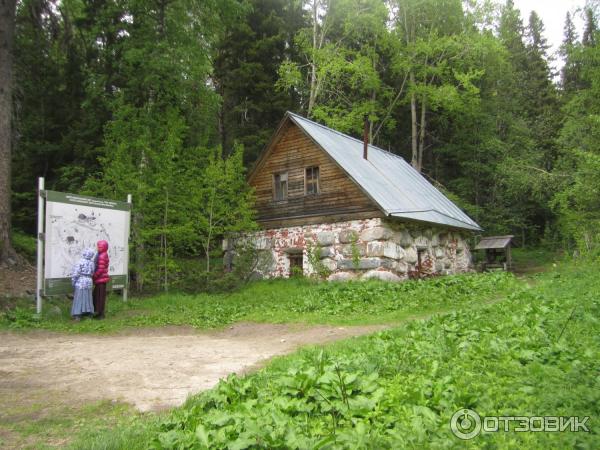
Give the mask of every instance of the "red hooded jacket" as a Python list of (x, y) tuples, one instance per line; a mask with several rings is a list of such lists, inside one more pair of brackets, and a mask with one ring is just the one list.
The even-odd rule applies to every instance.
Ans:
[(96, 263), (96, 269), (93, 278), (94, 284), (99, 284), (106, 283), (110, 281), (109, 270), (109, 257), (107, 252), (108, 248), (108, 242), (104, 240), (97, 241), (98, 253)]

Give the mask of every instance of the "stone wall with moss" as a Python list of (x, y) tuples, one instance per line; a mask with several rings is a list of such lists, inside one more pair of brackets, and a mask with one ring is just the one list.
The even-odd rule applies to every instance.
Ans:
[(235, 241), (224, 242), (224, 250), (232, 251), (240, 241), (251, 242), (256, 249), (266, 254), (268, 263), (259, 269), (258, 275), (265, 277), (286, 277), (290, 275), (290, 259), (302, 254), (303, 270), (304, 275), (316, 274), (330, 280), (344, 280), (377, 278), (392, 281), (400, 281), (417, 275), (419, 254), (421, 254), (421, 274), (451, 274), (469, 271), (472, 267), (470, 252), (466, 241), (468, 233), (422, 224), (375, 218), (360, 220), (264, 230), (239, 238)]

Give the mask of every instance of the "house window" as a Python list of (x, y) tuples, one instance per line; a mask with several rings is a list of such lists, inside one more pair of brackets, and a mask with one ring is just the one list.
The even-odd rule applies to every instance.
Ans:
[(289, 254), (289, 277), (297, 276), (301, 276), (303, 273), (303, 254), (301, 253)]
[(288, 176), (287, 172), (283, 172), (285, 173), (274, 174), (274, 200), (279, 201), (286, 200), (288, 195)]
[(319, 167), (309, 167), (305, 169), (305, 195), (315, 194), (319, 194)]

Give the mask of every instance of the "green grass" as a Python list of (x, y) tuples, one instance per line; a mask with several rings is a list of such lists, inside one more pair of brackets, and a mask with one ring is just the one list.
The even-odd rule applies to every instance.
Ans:
[[(600, 261), (561, 266), (539, 275), (531, 286), (524, 282), (515, 287), (504, 301), (474, 309), (468, 301), (454, 312), (409, 322), (395, 329), (338, 343), (324, 348), (310, 348), (277, 360), (261, 371), (243, 378), (231, 376), (213, 389), (190, 399), (184, 406), (162, 416), (137, 419), (127, 426), (75, 442), (74, 448), (90, 449), (137, 448), (381, 448), (598, 448), (600, 444), (600, 382), (597, 374), (600, 357)], [(507, 432), (485, 433), (469, 441), (461, 441), (451, 434), (449, 425), (452, 414), (463, 407), (473, 409), (483, 416), (590, 416), (590, 433), (527, 433)]]
[(527, 249), (519, 248), (511, 248), (514, 269), (518, 273), (532, 273), (539, 272), (549, 267), (563, 259), (562, 252), (540, 248)]
[(4, 401), (0, 415), (0, 448), (43, 449), (63, 447), (75, 437), (87, 438), (105, 433), (116, 426), (127, 427), (145, 415), (137, 412), (131, 405), (106, 401), (101, 401), (79, 405), (63, 404), (56, 393), (45, 392), (37, 402), (17, 407)]
[(153, 327), (171, 325), (187, 325), (202, 329), (216, 328), (240, 321), (249, 321), (274, 323), (341, 324), (345, 325), (395, 323), (410, 317), (451, 310), (462, 307), (475, 306), (505, 295), (513, 290), (519, 283), (512, 274), (494, 273), (490, 274), (467, 274), (393, 284), (377, 281), (340, 283), (319, 283), (304, 279), (278, 280), (255, 282), (232, 294), (166, 294), (145, 298), (132, 299), (125, 303), (119, 297), (111, 297), (108, 302), (108, 312), (105, 321), (84, 320), (79, 323), (72, 322), (69, 317), (70, 301), (63, 299), (51, 299), (45, 302), (43, 317), (34, 316), (33, 302), (22, 301), (0, 313), (0, 329), (25, 330), (35, 328), (66, 332), (102, 332), (117, 331), (129, 327)]

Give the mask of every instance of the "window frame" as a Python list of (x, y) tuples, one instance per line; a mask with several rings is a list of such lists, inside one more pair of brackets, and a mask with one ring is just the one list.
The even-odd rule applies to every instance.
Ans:
[[(320, 166), (315, 165), (313, 166), (308, 166), (304, 168), (304, 195), (306, 196), (319, 195), (321, 191), (320, 190)], [(312, 175), (311, 184), (316, 184), (316, 192), (308, 193), (307, 172), (309, 169), (313, 171)], [(317, 169), (317, 173), (316, 180), (314, 180), (314, 169)]]
[(291, 277), (295, 275), (293, 272), (294, 272), (294, 267), (296, 267), (300, 268), (303, 273), (304, 260), (304, 256), (303, 253), (290, 253), (289, 255), (288, 253), (289, 269), (288, 273), (289, 271), (288, 277)]
[[(280, 172), (276, 172), (272, 174), (272, 196), (274, 202), (283, 202), (288, 200), (289, 194), (289, 176), (288, 171), (284, 171)], [(285, 185), (286, 185), (284, 194), (282, 199), (277, 199), (277, 188), (278, 186), (277, 181), (277, 177), (280, 177), (279, 185), (281, 185), (281, 176), (285, 174)]]

